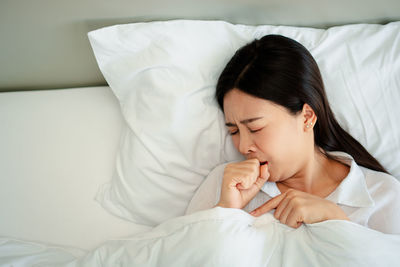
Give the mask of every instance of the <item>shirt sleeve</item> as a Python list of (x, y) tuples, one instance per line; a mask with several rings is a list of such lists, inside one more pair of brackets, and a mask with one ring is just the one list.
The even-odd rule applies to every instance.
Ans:
[(210, 172), (203, 182), (196, 191), (187, 208), (185, 214), (186, 215), (193, 213), (197, 211), (208, 209), (212, 208), (218, 203), (220, 196), (222, 182), (225, 166), (229, 163), (225, 163), (217, 166)]
[[(382, 180), (379, 184), (374, 190), (373, 197), (375, 204), (374, 208), (369, 218), (368, 223), (368, 227), (381, 232), (389, 234), (400, 234), (400, 182), (393, 177), (385, 174), (382, 178)], [(373, 177), (377, 179), (381, 177)]]

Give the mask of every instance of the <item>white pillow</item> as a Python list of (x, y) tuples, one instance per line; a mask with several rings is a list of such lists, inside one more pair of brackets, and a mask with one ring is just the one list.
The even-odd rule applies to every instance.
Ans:
[(237, 49), (257, 38), (270, 34), (280, 34), (296, 40), (309, 49), (319, 65), (333, 110), (342, 126), (364, 145), (395, 177), (400, 178), (400, 127), (399, 123), (400, 103), (400, 21), (384, 25), (358, 24), (333, 27), (326, 30), (300, 27), (262, 25), (258, 26), (236, 25), (221, 21), (173, 20), (115, 25), (87, 33), (100, 69), (119, 101), (127, 126), (121, 139), (115, 174), (111, 182), (106, 184), (100, 189), (96, 199), (111, 213), (139, 224), (155, 225), (172, 217), (183, 215), (187, 206), (199, 185), (211, 170), (218, 165), (225, 162), (245, 159), (234, 147), (224, 125), (224, 117), (214, 97), (216, 83), (220, 73)]

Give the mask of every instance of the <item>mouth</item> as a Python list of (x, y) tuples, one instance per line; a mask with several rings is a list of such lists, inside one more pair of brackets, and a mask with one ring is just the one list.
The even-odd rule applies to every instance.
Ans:
[(264, 161), (266, 162), (261, 162), (260, 165), (263, 165), (268, 163), (268, 161)]

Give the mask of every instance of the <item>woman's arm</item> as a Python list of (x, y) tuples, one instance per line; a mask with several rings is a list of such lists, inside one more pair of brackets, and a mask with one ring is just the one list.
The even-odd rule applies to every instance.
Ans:
[(185, 215), (193, 213), (197, 211), (208, 209), (215, 207), (219, 200), (224, 169), (227, 163), (219, 165), (212, 170), (208, 175), (203, 182), (199, 187), (195, 193), (186, 210)]

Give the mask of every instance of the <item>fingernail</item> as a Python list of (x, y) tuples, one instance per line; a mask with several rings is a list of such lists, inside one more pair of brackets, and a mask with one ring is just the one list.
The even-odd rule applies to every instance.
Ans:
[(253, 211), (249, 213), (252, 215), (254, 215), (258, 212), (255, 211)]

